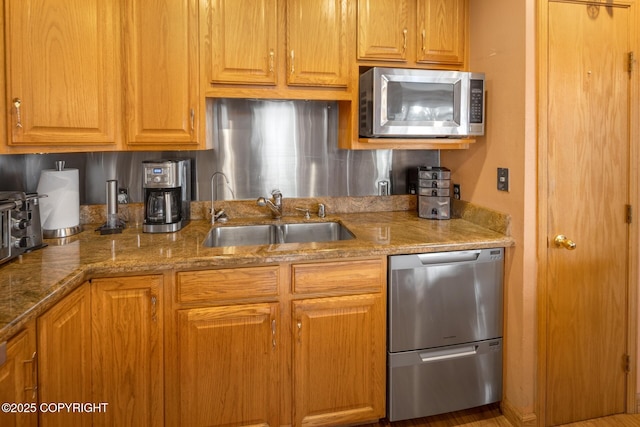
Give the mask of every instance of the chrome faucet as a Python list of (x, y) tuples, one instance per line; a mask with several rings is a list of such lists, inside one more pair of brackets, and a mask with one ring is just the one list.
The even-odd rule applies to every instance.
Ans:
[(282, 197), (283, 198), (281, 191), (276, 189), (272, 191), (273, 203), (271, 200), (261, 197), (257, 199), (257, 206), (266, 206), (270, 208), (273, 214), (273, 218), (278, 219), (282, 217), (283, 209)]
[(217, 221), (221, 222), (225, 222), (229, 219), (223, 208), (216, 212), (214, 205), (214, 201), (217, 201), (217, 186), (214, 192), (214, 181), (217, 176), (222, 176), (225, 180), (228, 187), (229, 185), (229, 181), (226, 175), (223, 172), (217, 171), (212, 174), (211, 180), (211, 206), (210, 210), (211, 216), (211, 224), (213, 224)]

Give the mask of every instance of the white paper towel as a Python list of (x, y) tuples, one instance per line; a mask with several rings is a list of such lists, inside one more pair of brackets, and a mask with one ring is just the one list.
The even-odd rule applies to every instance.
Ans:
[(79, 174), (78, 169), (70, 169), (60, 170), (42, 170), (37, 189), (38, 194), (46, 194), (48, 197), (39, 199), (42, 230), (56, 230), (79, 226)]

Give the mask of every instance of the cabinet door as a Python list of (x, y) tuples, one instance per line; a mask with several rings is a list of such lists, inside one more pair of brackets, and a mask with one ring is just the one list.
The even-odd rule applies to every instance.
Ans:
[(349, 23), (347, 16), (347, 0), (287, 0), (287, 58), (288, 62), (287, 81), (289, 85), (347, 87), (349, 78), (348, 46)]
[(278, 350), (279, 344), (278, 324), (278, 304), (262, 304), (240, 305), (178, 310), (178, 342), (180, 366), (180, 424), (186, 426), (240, 426), (247, 425), (277, 426), (280, 402)]
[(94, 425), (123, 426), (158, 426), (164, 423), (163, 375), (162, 300), (162, 276), (139, 276), (133, 277), (95, 279), (91, 280), (92, 332), (92, 360), (93, 402), (108, 402), (107, 412), (94, 417)]
[(197, 144), (199, 121), (198, 83), (198, 6), (195, 0), (125, 0), (123, 43), (126, 75), (125, 100), (126, 133), (129, 146), (169, 145), (172, 149), (183, 144)]
[[(36, 382), (36, 356), (35, 325), (30, 323), (27, 328), (10, 339), (6, 344), (6, 360), (0, 366), (0, 402), (31, 404), (37, 409)], [(37, 427), (37, 411), (22, 411), (10, 412), (0, 411), (0, 424), (4, 427)], [(32, 405), (29, 409), (34, 409)]]
[(417, 57), (418, 62), (450, 64), (464, 64), (465, 35), (466, 17), (465, 18), (466, 0), (417, 0), (417, 20), (418, 24)]
[(212, 52), (211, 77), (211, 83), (241, 83), (275, 85), (277, 81), (277, 69), (276, 62), (278, 13), (277, 0), (211, 0)]
[(42, 146), (115, 145), (120, 117), (118, 82), (120, 78), (119, 48), (117, 40), (119, 16), (117, 9), (118, 2), (98, 0), (6, 0), (5, 5), (6, 33), (7, 105), (7, 125), (9, 129), (9, 144), (19, 146), (38, 145)]
[(302, 300), (293, 302), (293, 338), (294, 346), (293, 379), (294, 425), (341, 425), (384, 417), (385, 387), (385, 309), (382, 295), (365, 294), (364, 295)]
[[(38, 318), (38, 350), (39, 398), (41, 402), (92, 402), (91, 389), (91, 323), (90, 286), (86, 284), (75, 290), (43, 315)], [(40, 426), (90, 426), (92, 422), (92, 413), (59, 412), (39, 412)]]
[(407, 43), (407, 38), (415, 32), (415, 25), (409, 26), (408, 7), (407, 0), (358, 0), (357, 23), (357, 46), (358, 60), (381, 60), (406, 61)]

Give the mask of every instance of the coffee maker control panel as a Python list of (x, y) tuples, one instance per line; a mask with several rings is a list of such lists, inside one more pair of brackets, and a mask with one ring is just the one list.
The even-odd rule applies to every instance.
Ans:
[(144, 186), (147, 188), (175, 188), (183, 185), (182, 180), (183, 176), (178, 169), (178, 163), (165, 162), (161, 164), (155, 163), (144, 163)]

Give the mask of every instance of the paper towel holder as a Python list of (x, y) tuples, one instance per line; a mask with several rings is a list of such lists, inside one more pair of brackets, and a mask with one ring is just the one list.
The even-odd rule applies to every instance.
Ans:
[[(54, 229), (46, 229), (43, 224), (42, 230), (43, 238), (50, 239), (61, 238), (65, 238), (80, 233), (82, 230), (82, 226), (79, 224), (67, 227), (62, 227)], [(57, 160), (55, 163), (55, 172), (65, 171), (65, 161), (61, 160)], [(38, 187), (38, 193), (40, 193), (40, 181)], [(39, 180), (42, 181), (42, 175)]]

